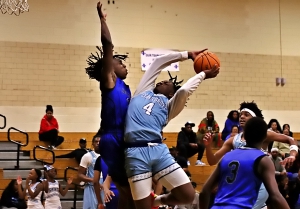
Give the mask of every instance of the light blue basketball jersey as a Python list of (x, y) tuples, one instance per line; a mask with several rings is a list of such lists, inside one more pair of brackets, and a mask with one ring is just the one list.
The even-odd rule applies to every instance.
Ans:
[(125, 142), (130, 143), (150, 141), (162, 139), (161, 132), (164, 126), (166, 125), (168, 117), (168, 98), (161, 94), (156, 94), (151, 90), (142, 93), (132, 98), (129, 105), (126, 117), (125, 126)]

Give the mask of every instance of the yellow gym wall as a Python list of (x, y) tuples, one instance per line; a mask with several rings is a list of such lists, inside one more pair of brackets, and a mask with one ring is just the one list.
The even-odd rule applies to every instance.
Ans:
[[(184, 111), (165, 128), (165, 132), (177, 132), (188, 119), (198, 124), (209, 109), (215, 113), (215, 118), (222, 128), (229, 110), (237, 109), (241, 102), (255, 100), (263, 111), (267, 122), (272, 118), (277, 118), (281, 124), (290, 123), (293, 131), (300, 131), (299, 123), (300, 113), (298, 106), (300, 100), (299, 93), (300, 29), (297, 22), (300, 18), (300, 2), (296, 0), (281, 1), (282, 25), (283, 76), (288, 81), (284, 87), (275, 87), (275, 77), (281, 77), (280, 56), (279, 10), (278, 3), (271, 0), (232, 0), (228, 1), (220, 0), (211, 1), (197, 0), (190, 1), (126, 0), (115, 0), (115, 4), (103, 2), (112, 36), (116, 52), (129, 54), (127, 65), (129, 72), (126, 82), (130, 85), (133, 93), (143, 73), (140, 67), (140, 52), (146, 48), (162, 48), (178, 50), (199, 50), (207, 47), (220, 57), (222, 69), (217, 79), (204, 81), (190, 99)], [(90, 53), (96, 51), (95, 45), (100, 45), (100, 26), (96, 8), (97, 1), (85, 0), (68, 1), (56, 0), (50, 1), (28, 0), (30, 11), (19, 16), (1, 15), (0, 22), (0, 113), (7, 116), (8, 124), (27, 131), (38, 131), (40, 120), (44, 113), (46, 104), (53, 104), (54, 114), (58, 119), (61, 131), (84, 132), (96, 131), (99, 127), (100, 119), (100, 94), (97, 81), (89, 80), (85, 73), (86, 59)], [(172, 72), (185, 81), (194, 74), (191, 60), (180, 63), (180, 72)], [(169, 78), (164, 71), (159, 79)]]

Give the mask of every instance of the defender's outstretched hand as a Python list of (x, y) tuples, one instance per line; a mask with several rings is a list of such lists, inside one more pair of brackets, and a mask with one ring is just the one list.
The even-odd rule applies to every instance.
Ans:
[(99, 1), (97, 4), (97, 8), (98, 14), (100, 18), (101, 19), (107, 20), (106, 19), (106, 17), (107, 15), (103, 13), (102, 8), (102, 3)]

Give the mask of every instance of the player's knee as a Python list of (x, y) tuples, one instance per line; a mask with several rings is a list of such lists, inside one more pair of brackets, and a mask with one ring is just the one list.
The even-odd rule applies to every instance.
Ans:
[(181, 204), (188, 204), (192, 202), (193, 202), (195, 196), (195, 192), (194, 188), (193, 188), (191, 183), (186, 183), (188, 184), (185, 184), (173, 189), (171, 192), (176, 198), (177, 200), (181, 202)]

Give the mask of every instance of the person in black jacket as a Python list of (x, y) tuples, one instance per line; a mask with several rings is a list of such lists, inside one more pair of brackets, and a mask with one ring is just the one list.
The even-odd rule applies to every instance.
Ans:
[(81, 160), (81, 159), (83, 155), (87, 153), (89, 150), (86, 148), (87, 144), (87, 143), (85, 138), (81, 138), (79, 141), (79, 144), (80, 148), (76, 149), (71, 152), (70, 153), (58, 156), (55, 157), (58, 158), (75, 158), (75, 159), (78, 163), (79, 165)]
[(196, 163), (196, 165), (206, 165), (200, 160), (202, 159), (205, 148), (203, 144), (200, 144), (197, 140), (196, 134), (197, 133), (193, 132), (192, 128), (195, 127), (195, 124), (191, 122), (187, 122), (180, 132), (179, 133), (177, 139), (177, 145), (176, 147), (179, 152), (179, 156), (184, 156), (188, 163), (189, 166), (190, 164), (188, 160), (188, 159), (197, 153), (198, 153), (198, 157)]

